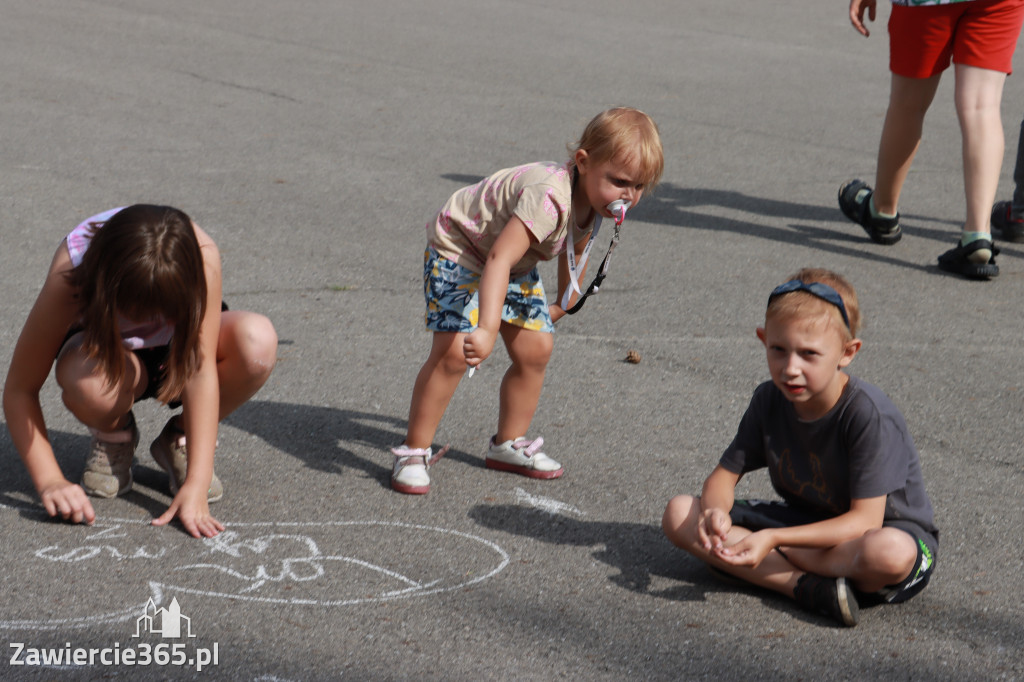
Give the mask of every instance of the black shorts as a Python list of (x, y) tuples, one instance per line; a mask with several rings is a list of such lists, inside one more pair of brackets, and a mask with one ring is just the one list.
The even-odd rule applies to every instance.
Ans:
[[(914, 567), (907, 578), (897, 584), (886, 587), (873, 595), (886, 602), (895, 603), (906, 601), (924, 589), (932, 576), (937, 556), (938, 538), (915, 522), (908, 520), (885, 520), (882, 527), (898, 528), (912, 536), (917, 547), (917, 557)], [(768, 528), (781, 528), (809, 524), (829, 518), (792, 507), (781, 501), (748, 500), (736, 499), (730, 514), (732, 523), (752, 531)]]
[[(147, 373), (147, 384), (141, 396), (137, 397), (135, 402), (155, 397), (161, 388), (164, 369), (166, 365), (169, 349), (168, 345), (138, 349), (133, 349), (132, 353), (137, 357)], [(81, 328), (74, 328), (68, 332), (61, 346), (62, 351), (69, 338), (82, 331)], [(173, 401), (168, 405), (175, 408), (180, 406), (180, 401)]]
[[(157, 347), (137, 349), (132, 351), (146, 370), (148, 379), (147, 384), (142, 394), (134, 402), (156, 397), (161, 387), (170, 347), (166, 345)], [(175, 408), (180, 405), (180, 401), (173, 401), (168, 405)]]

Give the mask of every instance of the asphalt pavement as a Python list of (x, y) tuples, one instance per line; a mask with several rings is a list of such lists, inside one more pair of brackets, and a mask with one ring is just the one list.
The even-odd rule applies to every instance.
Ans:
[[(938, 271), (935, 258), (954, 244), (964, 215), (959, 131), (949, 73), (926, 120), (924, 140), (901, 199), (905, 237), (893, 247), (875, 245), (836, 208), (836, 189), (848, 177), (872, 178), (889, 85), (885, 2), (868, 40), (851, 29), (843, 2), (750, 3), (582, 0), (380, 0), (372, 2), (233, 0), (0, 0), (0, 268), (7, 286), (0, 303), (2, 372), (57, 244), (80, 219), (111, 207), (137, 202), (172, 204), (188, 212), (221, 246), (226, 301), (270, 316), (281, 338), (277, 369), (261, 392), (222, 424), (216, 466), (226, 497), (212, 509), (228, 530), (207, 542), (147, 523), (169, 504), (166, 478), (140, 446), (135, 489), (126, 497), (94, 503), (99, 518), (91, 528), (48, 521), (5, 430), (0, 436), (1, 638), (4, 679), (477, 680), (761, 679), (766, 680), (1024, 680), (1022, 456), (1024, 245), (1000, 242), (998, 279), (973, 283)], [(668, 498), (697, 490), (730, 439), (754, 387), (769, 376), (756, 334), (769, 290), (804, 265), (827, 267), (846, 275), (858, 289), (866, 326), (852, 372), (884, 389), (903, 412), (916, 443), (942, 535), (936, 574), (929, 588), (906, 605), (865, 609), (857, 628), (841, 629), (777, 596), (725, 586), (665, 540), (658, 524)], [(579, 315), (561, 321), (533, 432), (567, 471), (560, 480), (537, 481), (485, 469), (482, 456), (495, 424), (503, 349), (460, 386), (436, 437), (452, 451), (432, 469), (433, 488), (427, 496), (402, 496), (389, 490), (390, 447), (402, 442), (414, 376), (428, 353), (420, 281), (425, 222), (453, 190), (497, 169), (530, 161), (559, 160), (593, 114), (619, 103), (640, 107), (660, 124), (667, 159), (662, 185), (628, 215), (606, 284)], [(42, 397), (52, 442), (69, 477), (80, 475), (89, 438), (65, 409), (51, 379)], [(1002, 99), (1007, 149), (999, 197), (1009, 198), (1024, 88), (1012, 75)], [(146, 445), (163, 427), (167, 409), (147, 402), (135, 411)], [(745, 496), (770, 495), (766, 476), (750, 475), (741, 484)]]

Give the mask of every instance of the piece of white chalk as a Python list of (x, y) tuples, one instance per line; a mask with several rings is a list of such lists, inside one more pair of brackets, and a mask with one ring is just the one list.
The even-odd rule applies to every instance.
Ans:
[(471, 378), (474, 374), (476, 370), (476, 366), (472, 366), (468, 368), (467, 377)]

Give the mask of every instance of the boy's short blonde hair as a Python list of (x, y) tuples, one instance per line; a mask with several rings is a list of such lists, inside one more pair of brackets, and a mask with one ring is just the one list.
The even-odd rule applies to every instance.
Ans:
[(658, 184), (664, 168), (663, 150), (658, 127), (650, 116), (637, 109), (629, 107), (616, 107), (600, 113), (589, 122), (575, 146), (568, 149), (572, 158), (578, 150), (584, 150), (595, 163), (617, 160), (630, 164), (636, 164), (646, 193), (650, 193)]
[(817, 282), (828, 286), (835, 290), (842, 299), (849, 322), (848, 327), (838, 307), (808, 292), (799, 290), (769, 299), (766, 314), (766, 321), (770, 318), (783, 318), (788, 319), (820, 315), (825, 311), (841, 332), (846, 342), (857, 337), (861, 324), (861, 315), (856, 293), (852, 285), (843, 277), (829, 270), (820, 268), (804, 268), (787, 279), (787, 281), (797, 280), (809, 284)]

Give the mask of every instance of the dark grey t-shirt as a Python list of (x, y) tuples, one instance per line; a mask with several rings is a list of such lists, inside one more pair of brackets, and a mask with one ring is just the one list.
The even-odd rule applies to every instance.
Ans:
[(792, 405), (770, 380), (756, 389), (734, 439), (720, 459), (720, 464), (732, 473), (741, 474), (767, 467), (773, 487), (789, 505), (826, 519), (850, 511), (850, 500), (887, 496), (884, 521), (911, 520), (937, 536), (932, 506), (925, 490), (918, 454), (901, 413), (884, 393), (875, 386), (851, 376), (837, 404), (825, 416), (810, 422), (799, 420)]

